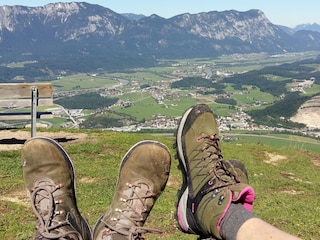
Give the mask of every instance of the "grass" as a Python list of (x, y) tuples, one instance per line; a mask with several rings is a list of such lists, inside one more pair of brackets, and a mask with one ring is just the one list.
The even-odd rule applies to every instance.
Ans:
[(163, 102), (165, 103), (160, 104), (154, 99), (150, 96), (144, 93), (140, 94), (141, 93), (133, 93), (135, 94), (130, 94), (128, 98), (122, 98), (125, 99), (130, 99), (135, 103), (131, 107), (127, 108), (121, 107), (116, 107), (112, 109), (117, 112), (124, 113), (134, 116), (137, 120), (148, 119), (152, 119), (154, 115), (160, 114), (168, 116), (180, 116), (184, 112), (187, 107), (196, 103), (195, 99), (185, 97), (181, 97), (179, 101), (167, 100)]
[(109, 86), (109, 87), (117, 84), (117, 81), (111, 79), (107, 77), (96, 77), (90, 76), (86, 74), (75, 74), (75, 75), (64, 77), (60, 79), (52, 81), (51, 81), (54, 87), (58, 89), (60, 91), (66, 91), (83, 89), (87, 89), (104, 87)]
[(249, 135), (251, 134), (229, 134), (235, 138), (234, 143), (238, 144), (247, 143), (258, 144), (256, 145), (264, 144), (282, 149), (308, 151), (320, 154), (320, 144), (318, 140), (313, 139), (305, 137), (291, 135), (277, 134)]
[(313, 84), (311, 88), (306, 88), (305, 90), (305, 94), (307, 95), (311, 95), (318, 94), (320, 91), (320, 85), (318, 84)]
[(244, 93), (238, 94), (234, 94), (234, 99), (239, 103), (236, 105), (251, 104), (257, 101), (263, 101), (261, 102), (271, 103), (275, 101), (275, 98), (270, 94), (265, 92), (261, 92), (261, 91), (257, 89), (253, 89), (252, 87), (248, 86), (247, 85), (248, 90), (248, 94), (242, 94)]
[(60, 126), (64, 123), (66, 123), (67, 119), (65, 118), (57, 117), (53, 117), (55, 118), (44, 119), (44, 122), (48, 122), (52, 124), (52, 128), (60, 128)]
[[(241, 136), (238, 140), (229, 142), (223, 141), (222, 146), (223, 154), (226, 159), (238, 159), (244, 162), (249, 172), (250, 184), (254, 187), (256, 194), (256, 199), (254, 207), (254, 213), (263, 219), (281, 229), (304, 239), (319, 239), (320, 233), (320, 221), (318, 217), (320, 213), (320, 173), (320, 152), (315, 149), (302, 149), (290, 147), (290, 143), (284, 144), (292, 139), (285, 138), (276, 141), (275, 145), (265, 142), (245, 139)], [(77, 189), (77, 198), (80, 211), (88, 220), (92, 227), (99, 217), (107, 208), (111, 201), (121, 159), (128, 149), (139, 140), (148, 139), (154, 139), (162, 142), (170, 148), (174, 157), (173, 145), (174, 137), (132, 133), (120, 133), (105, 131), (81, 131), (88, 134), (86, 141), (79, 143), (61, 143), (67, 151), (75, 165)], [(34, 232), (35, 220), (27, 199), (25, 193), (20, 160), (20, 150), (0, 151), (0, 160), (0, 238), (9, 240), (26, 239), (32, 239)], [(175, 209), (176, 193), (181, 183), (181, 177), (180, 172), (177, 168), (177, 160), (173, 159), (170, 177), (167, 187), (156, 203), (149, 217), (145, 226), (160, 229), (165, 232), (160, 236), (148, 234), (146, 239), (195, 239), (195, 236), (183, 234), (178, 230), (173, 216)], [(313, 144), (306, 141), (305, 146)], [(71, 132), (76, 130), (65, 130)], [(37, 135), (41, 135), (40, 130)]]

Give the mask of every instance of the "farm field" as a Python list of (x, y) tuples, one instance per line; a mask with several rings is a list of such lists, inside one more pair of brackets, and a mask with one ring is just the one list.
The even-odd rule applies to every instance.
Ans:
[[(196, 89), (169, 89), (168, 87), (174, 79), (180, 78), (184, 76), (200, 76), (205, 73), (210, 72), (231, 72), (240, 73), (252, 70), (257, 70), (267, 66), (278, 65), (284, 63), (290, 63), (304, 59), (314, 57), (319, 53), (311, 52), (306, 53), (302, 53), (273, 56), (272, 57), (261, 54), (238, 55), (226, 56), (214, 59), (191, 59), (163, 60), (159, 61), (159, 66), (155, 67), (134, 69), (126, 72), (118, 72), (114, 73), (100, 72), (89, 74), (78, 74), (61, 78), (52, 82), (57, 91), (76, 91), (80, 94), (85, 91), (104, 88), (111, 89), (117, 89), (121, 94), (117, 96), (122, 100), (132, 102), (131, 107), (124, 107), (116, 106), (111, 109), (114, 111), (123, 114), (127, 114), (140, 121), (144, 119), (149, 119), (156, 115), (164, 115), (172, 117), (179, 117), (185, 108), (197, 102), (204, 102), (210, 105), (217, 115), (225, 116), (229, 116), (235, 113), (235, 109), (226, 104), (218, 104), (211, 95), (199, 95)], [(243, 86), (245, 91), (240, 91), (230, 84), (226, 84), (223, 91), (232, 93), (233, 98), (236, 102), (236, 107), (245, 106), (247, 110), (260, 109), (273, 103), (280, 99), (262, 91), (258, 88), (250, 86)], [(163, 94), (161, 101), (157, 100), (152, 92), (140, 88), (142, 85), (158, 87), (156, 94)], [(320, 86), (313, 83), (312, 87), (305, 90), (305, 94), (310, 95), (319, 92)], [(287, 80), (286, 78), (280, 78), (276, 76), (266, 76), (273, 81), (279, 82)], [(263, 102), (265, 105), (255, 105), (256, 102)], [(223, 78), (218, 76), (216, 78), (218, 82)]]
[[(125, 120), (129, 118), (139, 124), (159, 116), (163, 116), (167, 118), (178, 118), (190, 106), (198, 102), (207, 103), (217, 115), (225, 118), (232, 117), (242, 111), (260, 110), (272, 105), (283, 97), (274, 95), (255, 86), (245, 84), (240, 87), (230, 83), (223, 83), (223, 90), (226, 94), (220, 94), (222, 100), (230, 97), (234, 104), (217, 101), (218, 94), (202, 94), (202, 91), (212, 91), (216, 89), (201, 89), (193, 87), (187, 89), (171, 88), (170, 85), (174, 82), (185, 77), (210, 77), (218, 83), (224, 78), (225, 74), (237, 74), (272, 66), (277, 66), (284, 63), (288, 64), (317, 56), (316, 52), (289, 54), (270, 56), (262, 54), (234, 55), (221, 57), (214, 59), (193, 59), (159, 60), (159, 65), (155, 67), (133, 69), (123, 72), (104, 72), (98, 69), (96, 73), (86, 73), (64, 76), (52, 81), (57, 96), (54, 101), (71, 96), (92, 93), (97, 93), (110, 98), (117, 98), (128, 105), (114, 105), (105, 109), (97, 108), (95, 103), (90, 103), (91, 109), (84, 109), (81, 115), (73, 118), (79, 122), (89, 119), (93, 119), (95, 114), (104, 117), (106, 122), (110, 117), (115, 116), (116, 121), (121, 118)], [(72, 118), (66, 114), (47, 121), (49, 126), (54, 128), (67, 127), (78, 127), (73, 125)], [(305, 89), (302, 95), (309, 96), (319, 93), (320, 85), (315, 83)], [(280, 84), (289, 79), (270, 74), (266, 74), (263, 76), (272, 81)], [(82, 103), (89, 104), (85, 96), (76, 108), (81, 110)], [(318, 65), (310, 64), (308, 66), (317, 69)], [(285, 87), (289, 90), (291, 86), (287, 83)], [(102, 126), (100, 122), (92, 126)], [(70, 109), (63, 109), (64, 113)]]

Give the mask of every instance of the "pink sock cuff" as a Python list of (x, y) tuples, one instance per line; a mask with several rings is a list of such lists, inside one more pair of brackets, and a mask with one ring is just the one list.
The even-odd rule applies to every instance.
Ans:
[(255, 198), (255, 194), (254, 190), (251, 186), (247, 186), (240, 192), (237, 198), (232, 201), (234, 203), (241, 203), (246, 210), (251, 211), (252, 211), (253, 207), (253, 203)]
[(220, 224), (222, 220), (225, 216), (230, 207), (231, 203), (238, 203), (242, 204), (245, 209), (251, 212), (253, 208), (253, 203), (255, 198), (255, 194), (254, 190), (251, 186), (247, 186), (239, 193), (237, 198), (233, 199), (233, 194), (231, 190), (229, 190), (230, 197), (226, 207), (225, 210), (221, 216), (221, 217), (218, 222), (217, 227), (217, 228), (220, 233)]

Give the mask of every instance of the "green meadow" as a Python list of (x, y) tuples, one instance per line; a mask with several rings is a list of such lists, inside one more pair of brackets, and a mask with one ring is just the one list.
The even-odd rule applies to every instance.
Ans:
[(117, 84), (118, 82), (109, 78), (101, 76), (93, 76), (89, 75), (82, 73), (84, 74), (77, 74), (60, 78), (61, 79), (51, 81), (53, 86), (59, 91), (68, 91), (73, 90), (88, 89), (104, 87), (110, 87)]
[(171, 117), (179, 116), (190, 106), (194, 105), (197, 101), (194, 99), (185, 97), (181, 97), (179, 101), (167, 100), (160, 104), (154, 99), (150, 96), (146, 94), (140, 94), (136, 93), (134, 94), (130, 94), (122, 98), (126, 100), (130, 99), (133, 103), (132, 107), (127, 108), (121, 107), (116, 107), (112, 110), (119, 112), (128, 114), (134, 116), (137, 120), (150, 119), (154, 116), (159, 114), (164, 115)]
[[(293, 144), (292, 140), (298, 140), (285, 136), (281, 136), (276, 139), (270, 138), (267, 142), (263, 137), (241, 136), (231, 141), (221, 141), (222, 153), (225, 159), (238, 159), (244, 163), (249, 173), (249, 182), (255, 190), (256, 196), (253, 212), (258, 216), (273, 225), (281, 229), (304, 239), (318, 240), (320, 236), (319, 204), (320, 182), (320, 154), (319, 147), (315, 147), (318, 142), (314, 140), (297, 139), (304, 142), (304, 146)], [(78, 207), (83, 215), (89, 222), (92, 227), (101, 214), (105, 212), (111, 202), (121, 159), (131, 146), (140, 140), (149, 139), (157, 140), (167, 145), (171, 149), (172, 157), (176, 154), (172, 146), (174, 142), (173, 136), (143, 134), (88, 130), (87, 131), (65, 130), (67, 135), (82, 133), (87, 136), (81, 141), (61, 143), (68, 153), (75, 164)], [(1, 239), (12, 240), (32, 239), (34, 235), (35, 220), (25, 191), (23, 182), (20, 156), (20, 150), (0, 151), (0, 233)], [(176, 226), (176, 222), (174, 218), (176, 194), (181, 185), (181, 172), (177, 169), (178, 161), (173, 157), (171, 171), (169, 180), (165, 190), (156, 203), (144, 227), (156, 228), (164, 231), (161, 235), (147, 234), (145, 239), (196, 239), (195, 236), (181, 233)], [(41, 129), (37, 135), (47, 135)]]

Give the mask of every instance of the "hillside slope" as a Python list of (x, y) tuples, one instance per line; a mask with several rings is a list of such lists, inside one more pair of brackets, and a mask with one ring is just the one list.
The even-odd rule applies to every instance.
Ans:
[[(320, 213), (319, 204), (320, 181), (319, 166), (320, 154), (301, 149), (285, 148), (280, 144), (276, 147), (272, 147), (259, 141), (255, 143), (249, 143), (245, 141), (237, 140), (233, 142), (222, 142), (222, 153), (226, 159), (239, 159), (245, 164), (249, 174), (250, 184), (255, 188), (256, 198), (253, 211), (258, 216), (277, 227), (304, 239), (319, 239), (320, 222), (318, 217)], [(119, 133), (107, 131), (100, 131), (67, 130), (55, 132), (48, 131), (44, 132), (39, 131), (38, 134), (59, 138), (74, 138), (74, 141), (60, 142), (66, 150), (73, 161), (76, 175), (77, 191), (77, 198), (80, 211), (93, 227), (100, 215), (105, 212), (111, 202), (121, 159), (131, 146), (142, 139), (152, 139), (160, 141), (168, 146), (174, 156), (174, 150), (172, 146), (174, 138), (165, 136), (131, 133)], [(30, 206), (30, 201), (26, 193), (22, 177), (20, 150), (11, 151), (0, 151), (0, 225), (1, 239), (12, 240), (20, 240), (31, 239), (35, 232), (35, 219)], [(187, 235), (178, 230), (174, 216), (177, 190), (181, 187), (181, 174), (177, 167), (177, 161), (173, 157), (169, 180), (165, 190), (156, 203), (144, 227), (159, 229), (163, 231), (162, 235), (155, 234), (147, 235), (145, 239), (184, 240), (195, 239), (195, 235)], [(9, 137), (18, 137), (15, 130)]]

